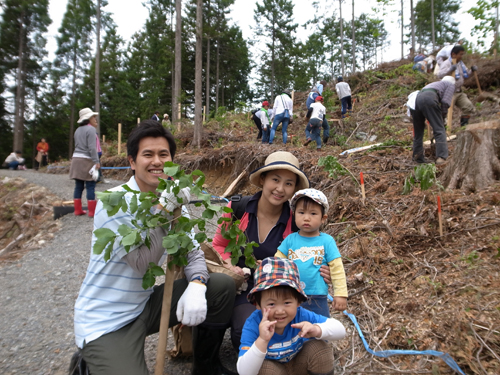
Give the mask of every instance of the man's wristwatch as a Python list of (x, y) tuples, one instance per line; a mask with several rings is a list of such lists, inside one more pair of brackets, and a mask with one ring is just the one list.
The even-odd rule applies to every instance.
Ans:
[(205, 280), (205, 278), (201, 276), (197, 276), (190, 280), (192, 281), (190, 282), (197, 281), (205, 285), (207, 284), (207, 280)]

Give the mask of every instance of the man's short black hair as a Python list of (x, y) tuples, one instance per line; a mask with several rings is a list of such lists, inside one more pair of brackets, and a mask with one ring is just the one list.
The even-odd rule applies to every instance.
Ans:
[(22, 152), (20, 150), (16, 150), (15, 153), (18, 154), (22, 154)]
[(465, 51), (465, 48), (463, 46), (459, 45), (455, 45), (452, 49), (451, 51), (451, 55), (456, 54), (457, 54), (462, 51)]
[(176, 145), (175, 140), (173, 136), (168, 129), (164, 127), (158, 122), (154, 120), (144, 120), (135, 128), (132, 131), (129, 135), (127, 142), (127, 154), (132, 157), (132, 158), (135, 163), (139, 148), (139, 144), (142, 139), (148, 137), (158, 138), (162, 137), (166, 139), (169, 145), (170, 151), (171, 156), (173, 161), (176, 151)]

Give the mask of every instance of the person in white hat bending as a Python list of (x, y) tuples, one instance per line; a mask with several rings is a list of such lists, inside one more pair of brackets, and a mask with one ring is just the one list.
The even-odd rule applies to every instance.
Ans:
[(455, 78), (452, 76), (446, 76), (440, 81), (431, 83), (424, 87), (417, 95), (414, 105), (407, 103), (413, 120), (414, 131), (413, 150), (413, 159), (418, 163), (424, 163), (429, 162), (424, 158), (423, 137), (425, 126), (425, 120), (428, 120), (433, 130), (433, 133), (436, 144), (436, 165), (445, 163), (448, 156), (448, 149), (446, 136), (446, 132), (443, 119), (447, 117), (448, 109), (451, 105), (455, 88)]

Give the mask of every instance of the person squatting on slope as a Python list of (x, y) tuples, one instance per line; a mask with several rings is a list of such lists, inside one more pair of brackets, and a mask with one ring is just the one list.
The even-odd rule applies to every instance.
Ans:
[(25, 159), (20, 155), (22, 155), (21, 151), (18, 150), (8, 155), (3, 164), (6, 168), (13, 170), (26, 170), (25, 163)]
[(345, 336), (345, 329), (340, 321), (317, 314), (300, 306), (308, 298), (301, 286), (297, 264), (287, 259), (273, 258), (265, 258), (255, 272), (255, 286), (248, 295), (248, 301), (254, 304), (257, 308), (247, 320), (244, 325), (237, 365), (238, 374), (243, 375), (302, 375), (306, 374), (315, 375), (328, 375), (334, 373), (334, 361), (333, 352), (328, 340), (342, 340)]
[[(320, 127), (323, 123), (327, 123), (326, 116), (326, 109), (323, 104), (323, 97), (317, 96), (314, 103), (310, 105), (306, 117), (306, 121), (308, 121), (305, 131), (306, 136), (306, 140), (302, 145), (307, 146), (310, 142), (315, 141), (316, 143), (317, 150), (321, 150), (322, 143), (321, 142), (321, 131)], [(329, 137), (325, 135), (326, 131), (324, 132), (325, 144)]]
[(293, 113), (293, 103), (291, 99), (291, 89), (284, 89), (281, 95), (277, 95), (274, 101), (273, 112), (274, 110), (274, 118), (271, 130), (270, 131), (269, 144), (273, 144), (274, 139), (276, 131), (280, 123), (282, 124), (282, 128), (283, 144), (287, 144), (287, 136), (288, 138), (287, 130), (288, 126), (292, 119)]
[[(144, 338), (159, 331), (164, 284), (144, 290), (142, 286), (142, 278), (151, 262), (161, 266), (167, 255), (161, 241), (169, 231), (159, 226), (150, 230), (150, 249), (144, 244), (132, 246), (128, 252), (118, 242), (114, 242), (109, 261), (103, 261), (104, 253), (97, 255), (90, 251), (90, 262), (75, 305), (74, 323), (76, 343), (92, 375), (149, 375), (144, 355)], [(192, 375), (221, 375), (218, 352), (231, 316), (235, 293), (235, 285), (232, 278), (222, 273), (208, 274), (203, 252), (197, 247), (188, 253), (188, 263), (185, 268), (185, 278), (174, 281), (169, 327), (182, 323), (193, 327), (193, 360)], [(135, 191), (156, 193), (160, 178), (167, 179), (163, 171), (164, 162), (173, 160), (176, 150), (176, 143), (171, 133), (155, 120), (145, 120), (130, 133), (127, 143), (128, 159), (134, 174), (126, 184), (116, 187), (111, 191), (125, 191), (124, 185)], [(121, 211), (110, 217), (99, 200), (94, 221), (94, 230), (105, 228), (117, 232), (120, 225), (132, 226), (137, 217), (129, 211), (133, 193), (126, 193), (125, 198), (129, 204), (128, 212)], [(166, 208), (169, 212), (182, 205), (172, 196)], [(178, 194), (184, 202), (189, 202), (189, 189), (185, 188)], [(98, 239), (93, 232), (91, 249)], [(182, 206), (183, 217), (189, 214)]]
[(262, 104), (262, 108), (254, 113), (253, 120), (259, 130), (258, 137), (257, 135), (257, 140), (262, 139), (262, 143), (269, 143), (270, 131), (270, 125), (269, 102), (265, 100)]
[(330, 312), (328, 304), (328, 286), (320, 274), (320, 266), (325, 265), (329, 266), (334, 293), (333, 308), (338, 311), (346, 310), (348, 293), (345, 273), (340, 253), (333, 237), (320, 231), (321, 226), (326, 222), (329, 206), (327, 198), (321, 191), (314, 189), (303, 189), (295, 193), (290, 203), (294, 218), (299, 231), (288, 235), (278, 248), (278, 252), (274, 256), (291, 260), (297, 265), (301, 279), (301, 285), (308, 296), (308, 300), (301, 305), (305, 308), (325, 317), (330, 317)]
[[(462, 114), (459, 125), (464, 126), (468, 125), (469, 120), (472, 114), (475, 113), (475, 107), (469, 99), (466, 94), (462, 92), (462, 88), (465, 79), (469, 77), (471, 73), (477, 71), (477, 66), (473, 66), (468, 70), (462, 60), (465, 53), (464, 47), (458, 45), (453, 47), (450, 57), (441, 64), (437, 76), (440, 80), (445, 76), (449, 75), (454, 72), (456, 81), (455, 86), (455, 93), (453, 97), (456, 106), (461, 109)], [(454, 58), (456, 61), (456, 66), (453, 66), (452, 61)], [(451, 123), (446, 125), (451, 128)]]
[(338, 96), (341, 102), (341, 107), (342, 119), (350, 115), (348, 114), (346, 115), (347, 112), (351, 113), (352, 109), (351, 89), (348, 83), (344, 81), (342, 76), (337, 77), (336, 91)]
[(100, 168), (100, 163), (98, 153), (99, 138), (96, 132), (98, 112), (94, 112), (89, 108), (85, 108), (79, 111), (78, 129), (75, 131), (74, 136), (75, 149), (72, 157), (70, 169), (70, 179), (75, 179), (74, 202), (74, 215), (85, 215), (87, 212), (82, 209), (82, 202), (81, 200), (84, 188), (87, 189), (88, 216), (93, 218), (96, 206), (95, 191), (96, 181), (89, 172), (94, 166), (98, 171)]
[(424, 87), (421, 91), (410, 94), (407, 104), (413, 119), (414, 132), (413, 149), (413, 159), (418, 163), (427, 163), (424, 157), (423, 136), (425, 128), (425, 120), (428, 120), (433, 130), (433, 134), (436, 144), (436, 165), (445, 163), (448, 156), (448, 149), (446, 136), (446, 132), (443, 119), (447, 117), (448, 109), (451, 105), (452, 100), (455, 89), (455, 78), (452, 76), (446, 76), (440, 81), (431, 83)]

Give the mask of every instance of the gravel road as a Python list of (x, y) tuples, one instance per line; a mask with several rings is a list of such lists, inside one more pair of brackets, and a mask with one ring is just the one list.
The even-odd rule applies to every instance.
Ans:
[[(85, 216), (76, 216), (69, 214), (59, 219), (62, 223), (62, 229), (56, 233), (53, 241), (41, 248), (30, 252), (18, 261), (0, 265), (0, 374), (60, 375), (68, 373), (69, 360), (76, 349), (73, 330), (73, 307), (88, 264), (93, 220)], [(74, 181), (69, 179), (68, 175), (47, 174), (30, 170), (20, 171), (0, 170), (0, 177), (25, 177), (29, 182), (46, 187), (63, 200), (72, 200)], [(177, 375), (189, 374), (191, 368), (190, 359), (183, 359), (172, 361), (166, 360), (165, 373)], [(157, 335), (153, 335), (146, 340), (146, 355), (148, 366), (153, 374), (156, 353)], [(236, 358), (227, 338), (221, 351), (221, 357)], [(124, 182), (109, 179), (107, 184), (97, 184), (96, 191), (103, 191)]]

